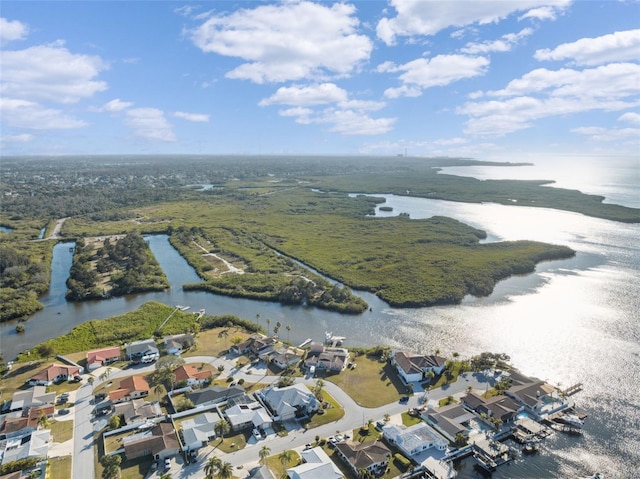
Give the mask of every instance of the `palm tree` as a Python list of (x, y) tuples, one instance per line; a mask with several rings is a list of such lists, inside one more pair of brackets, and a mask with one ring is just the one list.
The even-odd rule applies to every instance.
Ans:
[(38, 424), (41, 428), (46, 429), (49, 425), (50, 423), (48, 418), (46, 414), (42, 414), (38, 420)]
[(264, 445), (263, 445), (259, 452), (259, 462), (262, 466), (266, 462), (266, 458), (271, 454), (271, 450), (268, 446)]
[(105, 369), (105, 373), (107, 378), (109, 377), (112, 371), (112, 366), (111, 368), (110, 366)]
[(278, 455), (278, 457), (284, 469), (285, 467), (285, 470), (287, 466), (292, 459), (293, 458), (293, 454), (291, 450), (285, 450)]
[(325, 385), (324, 381), (321, 379), (317, 379), (315, 388), (314, 389), (314, 393), (319, 402), (323, 400), (323, 396), (322, 392)]
[[(93, 375), (89, 375), (89, 377), (87, 379), (88, 384), (89, 384), (92, 388), (95, 381), (95, 377)], [(93, 392), (93, 389), (92, 390)]]
[(204, 469), (205, 475), (205, 479), (215, 479), (215, 474), (216, 472), (222, 464), (221, 459), (215, 456), (211, 456), (205, 465)]
[(226, 420), (222, 419), (221, 419), (215, 424), (214, 428), (216, 433), (222, 438), (230, 431), (230, 426)]
[(164, 386), (160, 383), (158, 383), (154, 388), (153, 390), (157, 397), (157, 398), (159, 402), (160, 396), (164, 389)]
[(224, 462), (224, 463), (219, 464), (217, 473), (215, 475), (215, 479), (232, 479), (233, 475), (233, 466), (232, 464), (228, 462)]
[(290, 342), (290, 332), (292, 328), (291, 329), (291, 325), (286, 325), (287, 335), (287, 341)]
[(269, 335), (269, 330), (271, 322), (271, 319), (269, 318), (266, 319), (267, 327), (267, 335)]

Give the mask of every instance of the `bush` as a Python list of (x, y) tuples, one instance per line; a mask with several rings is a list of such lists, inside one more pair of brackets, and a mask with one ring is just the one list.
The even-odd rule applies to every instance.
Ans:
[(393, 459), (395, 463), (402, 471), (406, 471), (411, 465), (411, 461), (398, 452), (393, 455)]

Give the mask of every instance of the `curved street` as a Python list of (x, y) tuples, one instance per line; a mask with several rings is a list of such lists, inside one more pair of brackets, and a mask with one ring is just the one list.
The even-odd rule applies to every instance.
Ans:
[[(214, 453), (224, 461), (229, 462), (238, 470), (248, 470), (258, 465), (260, 447), (266, 443), (273, 454), (278, 454), (285, 450), (301, 448), (315, 440), (315, 436), (328, 437), (340, 432), (351, 434), (352, 430), (365, 424), (369, 419), (380, 420), (387, 414), (393, 417), (419, 405), (426, 400), (437, 401), (448, 396), (458, 398), (467, 393), (469, 386), (474, 390), (483, 392), (492, 385), (492, 380), (479, 373), (463, 373), (456, 382), (445, 387), (426, 392), (418, 385), (414, 386), (414, 393), (406, 404), (395, 402), (375, 408), (366, 408), (359, 405), (345, 392), (335, 384), (325, 380), (324, 388), (344, 409), (345, 415), (337, 421), (308, 430), (298, 427), (288, 427), (288, 435), (283, 437), (273, 434), (262, 440), (250, 439), (244, 449), (227, 454), (217, 450), (210, 446), (201, 449), (196, 463), (184, 466), (182, 457), (178, 456), (172, 460), (171, 474), (174, 479), (196, 479), (205, 478), (204, 465), (210, 455)], [(93, 458), (94, 434), (106, 426), (106, 420), (102, 419), (92, 421), (92, 388), (86, 381), (77, 393), (75, 407), (73, 478), (94, 479), (95, 475)], [(281, 377), (266, 375), (266, 365), (246, 365), (240, 368), (235, 367), (235, 358), (200, 356), (184, 358), (186, 363), (210, 364), (214, 367), (223, 366), (227, 375), (253, 383), (273, 383), (278, 381)], [(110, 381), (136, 374), (147, 374), (155, 369), (155, 364), (141, 365), (123, 370), (112, 370), (106, 381)], [(317, 379), (312, 377), (295, 378), (295, 382), (314, 386)], [(103, 372), (104, 368), (92, 372), (96, 378)], [(159, 477), (159, 471), (147, 477)], [(102, 383), (96, 379), (94, 387)]]

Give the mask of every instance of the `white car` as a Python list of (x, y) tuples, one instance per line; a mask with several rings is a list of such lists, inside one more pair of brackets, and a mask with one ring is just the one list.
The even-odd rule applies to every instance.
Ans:
[(261, 435), (260, 431), (256, 428), (253, 429), (253, 434), (256, 439), (261, 439)]

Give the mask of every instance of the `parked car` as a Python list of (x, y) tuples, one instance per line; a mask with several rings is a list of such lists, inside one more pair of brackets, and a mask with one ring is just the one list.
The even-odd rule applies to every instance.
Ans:
[(257, 429), (253, 429), (253, 436), (257, 439), (261, 439), (261, 435), (259, 430)]
[(60, 409), (58, 412), (59, 415), (65, 415), (69, 413), (70, 412), (69, 409)]
[(165, 458), (164, 463), (165, 470), (169, 470), (171, 467), (171, 462), (170, 458)]
[(399, 402), (403, 404), (408, 402), (409, 400), (409, 396), (402, 396), (399, 401)]

